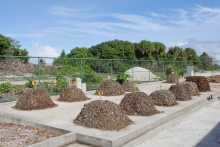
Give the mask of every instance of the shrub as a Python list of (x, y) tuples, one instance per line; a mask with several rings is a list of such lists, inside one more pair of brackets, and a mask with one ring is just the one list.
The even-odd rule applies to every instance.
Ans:
[(124, 73), (120, 73), (122, 74), (117, 75), (117, 77), (116, 81), (120, 83), (120, 84), (124, 84), (122, 83), (129, 80), (126, 78), (129, 78), (129, 75)]
[(2, 93), (9, 92), (12, 88), (12, 84), (8, 82), (6, 83), (4, 83), (0, 84), (0, 93)]

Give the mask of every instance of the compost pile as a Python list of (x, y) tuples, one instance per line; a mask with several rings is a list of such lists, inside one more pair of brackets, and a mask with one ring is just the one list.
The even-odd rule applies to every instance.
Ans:
[(174, 83), (178, 84), (179, 83), (179, 79), (177, 75), (173, 74), (169, 74), (167, 78), (167, 83)]
[(220, 75), (214, 75), (216, 76), (211, 76), (207, 78), (208, 82), (215, 83), (220, 83)]
[(121, 100), (120, 104), (119, 104), (121, 108), (125, 111), (126, 111), (126, 114), (131, 115), (148, 116), (153, 115), (157, 113), (159, 113), (159, 111), (155, 108), (154, 103), (150, 96), (143, 92), (131, 92), (133, 93), (126, 94), (124, 98)]
[(177, 85), (173, 85), (168, 89), (173, 92), (176, 97), (176, 100), (183, 101), (184, 101), (192, 99), (191, 96), (183, 84), (175, 84)]
[(185, 85), (184, 86), (188, 92), (191, 96), (199, 96), (199, 91), (197, 85), (193, 82), (183, 82), (179, 84)]
[(121, 95), (125, 94), (125, 92), (121, 85), (117, 82), (112, 82), (106, 81), (108, 82), (102, 82), (99, 87), (95, 93), (95, 95), (98, 95), (98, 91), (102, 90), (103, 92), (103, 96), (114, 96)]
[(58, 101), (70, 102), (81, 101), (88, 100), (89, 98), (85, 96), (85, 95), (81, 89), (73, 87), (66, 87), (68, 88), (64, 88), (61, 93), (59, 99), (58, 97)]
[(23, 91), (20, 98), (17, 102), (15, 106), (16, 109), (23, 110), (34, 110), (50, 108), (57, 106), (52, 100), (49, 95), (46, 91), (47, 90), (43, 89), (40, 88), (35, 90), (32, 89)]
[[(132, 92), (139, 91), (139, 88), (138, 88), (136, 83), (132, 81), (128, 81), (130, 82), (123, 82), (122, 87), (126, 92)], [(136, 86), (135, 87), (135, 85), (136, 85)]]
[(186, 81), (197, 83), (196, 84), (200, 92), (210, 91), (208, 90), (210, 90), (210, 86), (208, 80), (203, 76), (189, 76), (191, 77), (186, 77)]
[(125, 113), (120, 107), (119, 105), (113, 102), (106, 100), (96, 100), (89, 103), (85, 104), (81, 111), (78, 115), (74, 121), (74, 123), (79, 125), (84, 126), (91, 128), (94, 128), (104, 130), (119, 130), (127, 126), (128, 125), (133, 123), (132, 121)]
[(150, 96), (154, 102), (155, 105), (162, 106), (172, 106), (177, 104), (175, 95), (169, 90), (159, 90), (152, 92), (150, 95)]

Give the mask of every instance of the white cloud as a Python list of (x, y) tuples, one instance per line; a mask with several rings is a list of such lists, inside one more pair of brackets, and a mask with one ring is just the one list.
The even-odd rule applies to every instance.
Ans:
[[(46, 45), (44, 45), (44, 46), (39, 43), (35, 42), (33, 42), (32, 45), (32, 47), (29, 51), (29, 56), (34, 57), (58, 57), (59, 55), (56, 50), (56, 49), (53, 48), (53, 47)], [(50, 65), (51, 65), (53, 61), (53, 58), (49, 59), (51, 58), (43, 58), (49, 66)], [(37, 63), (38, 62), (36, 58), (32, 58), (31, 57), (30, 62), (34, 63)]]
[(155, 12), (150, 12), (150, 16), (151, 15), (155, 17), (162, 17), (166, 18), (167, 16), (163, 14), (153, 13)]

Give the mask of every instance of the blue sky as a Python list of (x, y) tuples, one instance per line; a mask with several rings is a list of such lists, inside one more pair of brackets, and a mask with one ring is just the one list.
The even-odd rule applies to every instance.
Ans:
[(188, 47), (194, 48), (199, 55), (206, 52), (216, 59), (220, 60), (220, 0), (186, 0), (182, 1), (172, 0), (100, 0), (84, 0), (80, 1), (76, 0), (6, 0), (0, 0), (0, 34), (10, 37), (19, 41), (23, 48), (26, 48), (31, 56), (59, 56), (63, 48), (68, 54), (74, 47), (90, 47), (105, 41), (117, 39), (133, 42), (139, 42), (142, 40), (156, 41), (164, 43), (168, 48), (173, 46)]

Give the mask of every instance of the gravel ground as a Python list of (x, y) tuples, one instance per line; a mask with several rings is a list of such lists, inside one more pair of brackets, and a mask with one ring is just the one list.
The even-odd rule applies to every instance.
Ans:
[(50, 133), (49, 133), (44, 130), (40, 130), (37, 128), (32, 127), (30, 126), (26, 126), (14, 124), (10, 123), (0, 122), (0, 147), (25, 147), (32, 144), (43, 141), (50, 138), (56, 137), (57, 135)]

